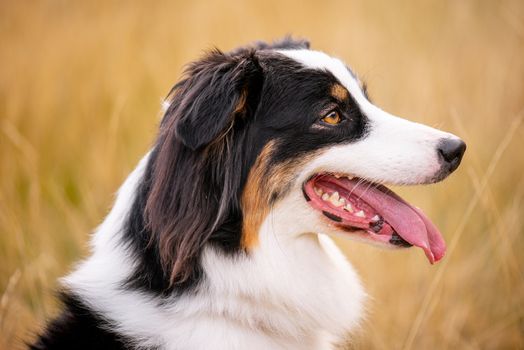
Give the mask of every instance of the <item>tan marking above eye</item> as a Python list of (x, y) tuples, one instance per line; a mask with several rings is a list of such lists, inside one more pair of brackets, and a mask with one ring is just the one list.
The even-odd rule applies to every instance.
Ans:
[(331, 89), (331, 95), (336, 99), (339, 101), (346, 101), (349, 97), (349, 93), (347, 89), (341, 85), (337, 83), (333, 85)]
[(321, 119), (323, 122), (331, 125), (335, 125), (339, 124), (342, 120), (338, 111), (334, 110), (333, 110), (330, 112)]

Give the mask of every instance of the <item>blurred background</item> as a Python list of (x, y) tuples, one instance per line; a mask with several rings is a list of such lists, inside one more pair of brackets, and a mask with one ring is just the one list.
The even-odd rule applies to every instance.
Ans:
[(423, 208), (440, 228), (448, 243), (448, 254), (441, 263), (430, 267), (421, 250), (385, 251), (350, 241), (338, 241), (360, 274), (371, 296), (366, 320), (347, 348), (357, 349), (524, 349), (524, 201), (524, 2), (519, 0), (487, 1), (286, 1), (268, 0), (247, 2), (243, 1), (14, 1), (0, 0), (0, 349), (18, 349), (58, 310), (53, 294), (59, 277), (70, 271), (75, 261), (88, 254), (87, 243), (90, 232), (99, 224), (112, 204), (114, 192), (152, 143), (160, 117), (160, 102), (179, 77), (184, 65), (215, 46), (225, 51), (257, 39), (269, 41), (289, 34), (310, 39), (313, 47), (342, 58), (368, 83), (372, 99), (386, 111), (456, 133), (469, 145), (462, 167), (446, 181), (433, 186), (396, 189), (410, 201)]

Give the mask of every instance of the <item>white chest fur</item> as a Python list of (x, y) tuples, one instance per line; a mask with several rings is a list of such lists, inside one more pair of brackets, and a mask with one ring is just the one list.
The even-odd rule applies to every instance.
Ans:
[[(239, 344), (238, 348), (256, 348), (259, 343), (261, 349), (273, 348), (292, 349), (321, 349), (330, 348), (331, 343), (346, 335), (358, 322), (361, 316), (364, 293), (357, 276), (333, 242), (327, 236), (310, 234), (288, 242), (276, 239), (277, 235), (271, 235), (274, 239), (264, 239), (251, 256), (234, 260), (221, 258), (212, 249), (206, 252), (204, 264), (208, 278), (206, 285), (207, 310), (215, 318), (223, 318), (231, 327), (228, 335), (220, 340), (220, 334), (216, 334), (218, 343), (227, 342), (231, 339), (254, 333), (244, 344)], [(223, 348), (234, 348), (234, 342)]]

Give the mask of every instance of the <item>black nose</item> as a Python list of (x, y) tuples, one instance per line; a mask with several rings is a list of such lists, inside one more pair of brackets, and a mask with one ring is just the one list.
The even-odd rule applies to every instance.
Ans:
[(462, 140), (457, 138), (458, 139), (442, 139), (439, 144), (437, 148), (443, 162), (447, 165), (450, 172), (454, 171), (459, 165), (466, 149), (466, 144)]

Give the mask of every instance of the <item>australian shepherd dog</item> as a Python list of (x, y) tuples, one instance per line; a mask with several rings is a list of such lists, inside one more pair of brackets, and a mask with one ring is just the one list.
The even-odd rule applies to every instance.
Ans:
[(458, 167), (466, 147), (464, 141), (449, 133), (393, 116), (373, 104), (357, 75), (339, 59), (309, 48), (308, 41), (286, 38), (272, 44), (258, 42), (229, 52), (212, 51), (188, 66), (182, 79), (174, 86), (165, 101), (164, 112), (155, 144), (121, 186), (113, 208), (91, 239), (92, 254), (62, 280), (60, 294), (64, 308), (60, 315), (48, 324), (31, 349), (324, 349), (336, 347), (360, 322), (366, 295), (357, 274), (330, 238), (334, 235), (389, 248), (420, 247), (431, 264), (444, 257), (445, 245), (441, 234), (420, 209), (409, 204), (385, 186), (427, 184), (443, 180)]

